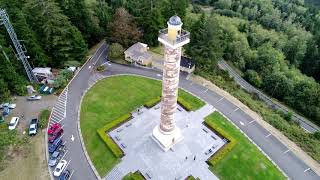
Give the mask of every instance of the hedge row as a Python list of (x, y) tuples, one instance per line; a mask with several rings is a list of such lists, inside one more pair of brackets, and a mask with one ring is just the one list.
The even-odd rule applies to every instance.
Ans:
[(216, 126), (215, 125), (213, 122), (206, 119), (204, 122), (205, 125), (210, 129), (215, 132), (219, 135), (223, 137), (229, 141), (229, 142), (220, 149), (219, 149), (217, 153), (216, 153), (207, 161), (209, 165), (215, 166), (218, 162), (222, 159), (234, 148), (237, 143), (236, 139), (230, 135), (220, 128)]
[(134, 173), (131, 172), (124, 177), (123, 176), (123, 180), (145, 180), (145, 179), (141, 173), (140, 171), (137, 171)]
[(146, 102), (144, 105), (146, 108), (151, 108), (157, 104), (161, 101), (161, 97), (159, 96)]
[(183, 107), (186, 111), (191, 111), (193, 108), (193, 106), (188, 102), (184, 99), (179, 96), (177, 100), (178, 104)]
[(49, 109), (45, 109), (41, 111), (39, 115), (39, 127), (42, 129), (46, 128), (48, 123), (51, 111)]
[(112, 121), (101, 128), (97, 130), (97, 132), (100, 137), (117, 158), (120, 158), (124, 156), (124, 154), (123, 152), (113, 140), (110, 136), (107, 135), (107, 131), (108, 132), (119, 126), (130, 119), (131, 118), (131, 114), (126, 114)]

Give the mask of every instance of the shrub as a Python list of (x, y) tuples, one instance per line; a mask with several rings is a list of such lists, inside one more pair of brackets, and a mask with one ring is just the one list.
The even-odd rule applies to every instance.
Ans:
[(316, 131), (318, 132), (313, 133), (313, 137), (318, 140), (320, 140), (320, 131)]
[(146, 102), (144, 105), (146, 108), (151, 108), (157, 104), (161, 101), (161, 97), (159, 97), (161, 96), (157, 97)]
[(42, 129), (46, 128), (48, 123), (49, 118), (51, 111), (47, 109), (44, 109), (46, 110), (42, 110), (40, 113), (39, 118), (39, 127)]
[(123, 176), (123, 180), (145, 180), (145, 179), (141, 173), (140, 171), (137, 171), (134, 173), (131, 172), (129, 173), (124, 177)]
[(178, 104), (183, 107), (186, 111), (191, 111), (193, 108), (190, 103), (189, 104), (186, 100), (179, 96), (177, 100)]
[(113, 153), (117, 158), (120, 158), (124, 156), (123, 152), (113, 140), (110, 136), (107, 135), (107, 131), (108, 132), (119, 126), (130, 119), (131, 118), (131, 114), (126, 114), (112, 121), (101, 128), (97, 130), (97, 132), (100, 137), (105, 143), (107, 146)]
[(109, 55), (110, 59), (116, 59), (122, 56), (124, 52), (124, 49), (121, 44), (117, 43), (114, 43), (110, 45), (109, 51)]
[(207, 118), (204, 122), (205, 125), (210, 129), (215, 132), (219, 135), (223, 137), (229, 141), (229, 142), (216, 152), (213, 156), (209, 158), (208, 163), (210, 165), (214, 166), (222, 159), (234, 148), (237, 143), (236, 139), (231, 136), (223, 130), (216, 126), (214, 124), (212, 121), (208, 121)]
[(200, 108), (205, 105), (205, 103), (199, 99), (193, 96), (187, 92), (181, 89), (179, 89), (178, 94), (178, 102), (182, 107), (188, 111), (194, 111)]
[(99, 135), (104, 142), (107, 146), (117, 158), (120, 158), (124, 156), (123, 152), (117, 145), (113, 140), (111, 137), (106, 134), (108, 132), (99, 130), (97, 131)]

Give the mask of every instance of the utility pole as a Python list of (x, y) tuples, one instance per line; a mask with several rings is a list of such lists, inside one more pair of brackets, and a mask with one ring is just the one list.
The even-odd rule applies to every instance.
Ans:
[(29, 82), (37, 83), (39, 82), (36, 76), (33, 74), (32, 69), (27, 59), (29, 57), (25, 55), (25, 51), (21, 48), (23, 47), (18, 39), (13, 27), (5, 10), (0, 8), (0, 25), (4, 25), (11, 39), (16, 51), (16, 56), (22, 63), (27, 74), (28, 78), (31, 81)]

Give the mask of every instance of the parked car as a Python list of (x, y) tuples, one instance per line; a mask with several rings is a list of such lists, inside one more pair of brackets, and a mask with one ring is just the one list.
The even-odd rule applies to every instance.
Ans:
[(56, 128), (55, 132), (49, 135), (48, 140), (50, 143), (54, 142), (55, 140), (63, 134), (63, 130), (61, 127), (57, 129)]
[(42, 96), (38, 95), (31, 95), (33, 96), (29, 96), (27, 99), (27, 100), (32, 101), (41, 100)]
[(7, 107), (4, 107), (4, 109), (2, 113), (3, 116), (5, 117), (9, 115), (11, 110)]
[(63, 171), (66, 167), (67, 165), (67, 161), (65, 160), (61, 160), (58, 164), (54, 170), (53, 175), (57, 177), (59, 177)]
[(61, 138), (57, 138), (54, 142), (50, 144), (48, 149), (49, 153), (52, 153), (57, 150), (57, 149), (62, 143), (62, 139)]
[(9, 124), (9, 130), (11, 130), (15, 129), (19, 121), (19, 117), (12, 117), (12, 118)]
[(9, 109), (13, 109), (16, 108), (16, 104), (9, 104), (8, 107)]
[(56, 165), (58, 160), (59, 154), (60, 156), (60, 151), (54, 151), (49, 160), (48, 165), (51, 166), (51, 167)]
[(32, 119), (30, 123), (29, 130), (29, 134), (30, 136), (35, 135), (37, 134), (38, 124), (38, 119), (36, 118), (34, 119)]
[(54, 134), (53, 133), (57, 130), (55, 129), (61, 128), (61, 124), (59, 123), (54, 123), (56, 124), (52, 124), (48, 129), (48, 135)]
[(60, 180), (68, 180), (69, 179), (71, 174), (69, 170), (67, 170), (63, 172), (59, 179)]

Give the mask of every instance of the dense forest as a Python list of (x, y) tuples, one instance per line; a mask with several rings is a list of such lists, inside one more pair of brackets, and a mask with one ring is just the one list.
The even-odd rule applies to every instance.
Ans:
[[(158, 30), (166, 26), (166, 21), (170, 16), (177, 14), (183, 19), (185, 28), (191, 32), (191, 42), (185, 49), (186, 54), (196, 60), (198, 71), (211, 72), (216, 70), (217, 61), (222, 58), (226, 59), (243, 72), (244, 77), (252, 84), (307, 116), (320, 125), (320, 11), (310, 4), (305, 5), (303, 0), (161, 0), (37, 0), (0, 0), (0, 7), (7, 10), (16, 32), (28, 51), (29, 59), (32, 66), (49, 66), (55, 68), (63, 68), (68, 62), (83, 61), (88, 48), (105, 38), (109, 41), (120, 43), (125, 49), (137, 41), (141, 41), (153, 46), (158, 46)], [(7, 99), (10, 94), (24, 94), (24, 86), (27, 82), (21, 64), (16, 60), (13, 49), (5, 28), (0, 26), (0, 99)]]
[[(157, 37), (159, 28), (165, 26), (165, 20), (173, 14), (177, 13), (184, 17), (188, 4), (188, 0), (161, 0), (157, 1), (143, 0), (101, 0), (97, 1), (93, 0), (0, 0), (0, 8), (6, 9), (18, 37), (23, 43), (26, 48), (30, 64), (34, 67), (41, 66), (39, 67), (47, 66), (55, 68), (62, 68), (67, 64), (71, 62), (83, 60), (88, 48), (95, 44), (104, 38), (111, 41), (120, 42), (125, 48), (139, 40), (146, 42), (153, 46), (158, 46)], [(25, 85), (27, 82), (22, 65), (17, 61), (12, 44), (4, 26), (0, 26), (0, 42), (1, 46), (0, 61), (0, 99), (3, 101), (9, 98), (10, 94), (22, 95), (25, 91)]]
[(320, 56), (319, 52), (320, 38), (320, 13), (317, 9), (305, 6), (303, 1), (299, 0), (294, 1), (284, 0), (217, 0), (207, 1), (203, 0), (194, 5), (196, 7), (200, 4), (213, 7), (211, 14), (204, 12), (201, 8), (193, 8), (202, 14), (200, 18), (196, 19), (190, 29), (192, 38), (187, 53), (197, 60), (198, 66), (203, 70), (209, 72), (219, 59), (223, 58), (231, 62), (239, 69), (243, 72), (245, 78), (252, 84), (262, 89), (270, 95), (282, 101), (311, 119), (320, 125)]

